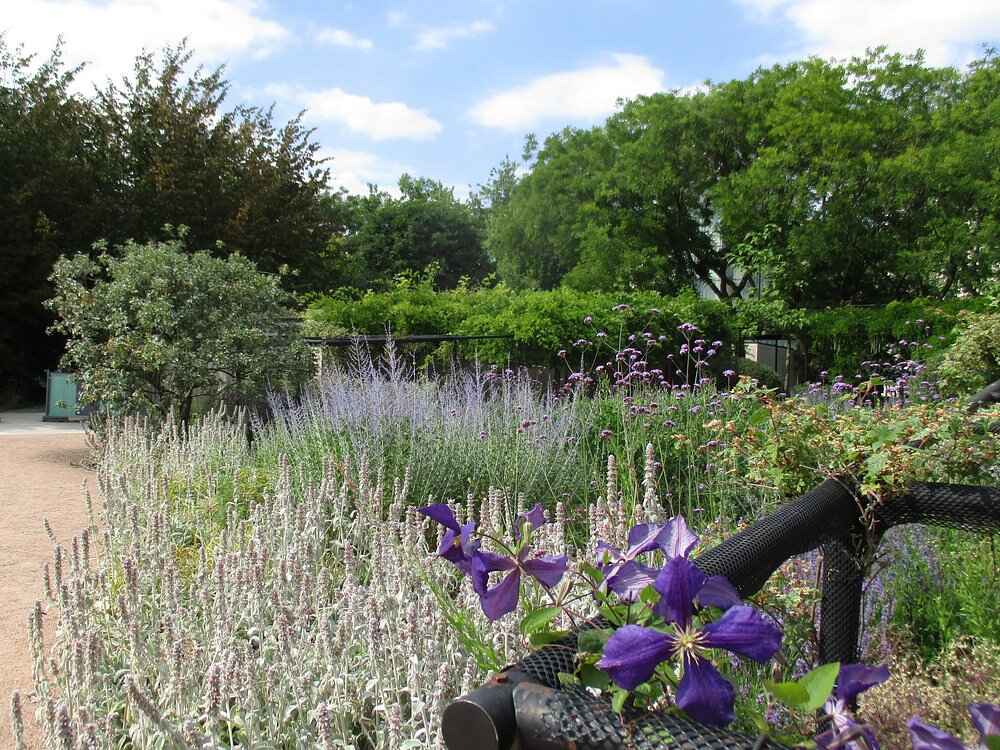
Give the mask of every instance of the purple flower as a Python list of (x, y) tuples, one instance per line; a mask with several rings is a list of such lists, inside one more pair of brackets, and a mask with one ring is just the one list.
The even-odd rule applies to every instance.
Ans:
[(858, 731), (862, 732), (869, 750), (878, 750), (879, 745), (870, 728), (857, 722), (854, 718), (851, 707), (860, 693), (887, 680), (889, 676), (889, 670), (886, 666), (871, 667), (861, 664), (841, 665), (834, 693), (825, 705), (825, 710), (831, 718), (832, 728), (815, 738), (818, 747), (824, 750), (835, 747), (841, 747), (845, 750), (862, 750), (863, 744), (852, 741), (843, 744), (841, 738)]
[[(618, 686), (631, 690), (650, 678), (660, 663), (673, 659), (683, 664), (683, 675), (677, 689), (677, 705), (695, 719), (709, 724), (724, 725), (734, 720), (734, 691), (732, 686), (704, 656), (708, 649), (721, 649), (764, 663), (780, 648), (782, 634), (777, 626), (751, 607), (742, 605), (738, 594), (723, 577), (708, 577), (680, 552), (694, 546), (679, 539), (678, 554), (670, 558), (655, 580), (654, 587), (661, 596), (652, 611), (667, 623), (667, 629), (626, 625), (612, 635), (597, 666), (606, 671)], [(726, 611), (719, 620), (696, 629), (693, 618), (696, 605), (721, 607)]]
[[(546, 588), (552, 588), (560, 582), (567, 568), (567, 556), (551, 556), (539, 555), (528, 559), (529, 550), (526, 545), (513, 557), (498, 555), (485, 551), (478, 551), (473, 555), (471, 565), (471, 576), (474, 589), (479, 596), (482, 610), (490, 620), (498, 620), (515, 609), (519, 598), (521, 576), (522, 572), (534, 578)], [(488, 574), (496, 571), (509, 571), (502, 581), (491, 589), (488, 585)]]
[(995, 736), (1000, 736), (1000, 705), (992, 704), (971, 704), (969, 709), (973, 722), (982, 737)]
[(722, 372), (722, 375), (728, 379), (734, 377), (736, 373), (735, 372), (735, 371), (731, 369), (727, 369)]
[[(516, 553), (509, 557), (485, 551), (476, 550), (471, 556), (470, 575), (474, 589), (479, 596), (482, 609), (489, 619), (498, 620), (515, 609), (519, 598), (521, 575), (525, 573), (536, 579), (543, 587), (552, 588), (560, 582), (567, 568), (567, 557), (539, 555), (530, 558), (530, 534), (546, 522), (542, 505), (536, 504), (530, 511), (519, 514), (515, 521), (515, 538), (520, 542)], [(509, 571), (500, 583), (490, 589), (488, 583), (489, 573), (498, 571)]]
[(442, 538), (437, 554), (455, 565), (466, 574), (470, 574), (472, 558), (479, 548), (479, 540), (472, 540), (472, 534), (475, 530), (476, 524), (473, 520), (460, 526), (453, 511), (447, 504), (439, 503), (416, 509), (422, 514), (441, 524), (447, 529)]
[(948, 733), (924, 723), (914, 716), (907, 723), (910, 733), (913, 750), (967, 750), (964, 744), (956, 738)]
[(626, 601), (635, 600), (643, 589), (655, 582), (657, 570), (636, 560), (639, 556), (659, 549), (669, 557), (686, 555), (698, 544), (698, 537), (691, 532), (682, 516), (677, 516), (664, 524), (640, 524), (631, 529), (628, 536), (628, 548), (623, 552), (603, 542), (597, 544), (598, 566), (605, 575), (604, 581), (608, 589)]
[[(967, 750), (965, 746), (955, 737), (935, 727), (924, 723), (916, 717), (912, 717), (907, 724), (910, 731), (913, 750)], [(1000, 736), (1000, 706), (991, 704), (971, 704), (969, 710), (974, 724), (980, 734), (979, 748), (986, 748), (985, 737)]]

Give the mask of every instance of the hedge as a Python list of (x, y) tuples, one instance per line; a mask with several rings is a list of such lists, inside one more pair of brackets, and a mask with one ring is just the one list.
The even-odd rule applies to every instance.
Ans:
[[(720, 301), (701, 299), (692, 292), (670, 297), (653, 292), (602, 293), (576, 291), (564, 288), (548, 291), (516, 291), (504, 286), (436, 291), (425, 283), (402, 281), (389, 291), (363, 293), (346, 289), (313, 301), (306, 313), (306, 331), (312, 335), (383, 334), (388, 330), (399, 336), (415, 334), (502, 335), (512, 338), (475, 342), (474, 355), (483, 363), (551, 367), (559, 365), (558, 351), (565, 349), (573, 355), (575, 340), (595, 341), (598, 331), (604, 331), (611, 345), (625, 344), (629, 335), (648, 331), (655, 336), (667, 336), (675, 345), (683, 341), (676, 328), (682, 323), (695, 323), (708, 340), (721, 339), (724, 345), (720, 366), (731, 363), (739, 341), (759, 335), (785, 334), (801, 342), (806, 356), (799, 363), (805, 378), (815, 378), (820, 370), (852, 377), (862, 362), (877, 356), (888, 344), (902, 340), (928, 343), (936, 351), (950, 344), (960, 311), (982, 312), (986, 304), (978, 299), (940, 301), (925, 299), (892, 302), (882, 307), (847, 306), (821, 310), (787, 309), (780, 302), (748, 300), (731, 305)], [(453, 346), (424, 351), (440, 358), (457, 352)], [(923, 345), (920, 351), (933, 356)]]

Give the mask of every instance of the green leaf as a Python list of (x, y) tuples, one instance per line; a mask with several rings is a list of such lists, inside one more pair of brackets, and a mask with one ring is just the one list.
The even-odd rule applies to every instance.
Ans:
[(585, 562), (580, 565), (580, 570), (590, 581), (596, 585), (603, 581), (604, 575), (599, 568), (592, 564), (587, 562)]
[(611, 685), (610, 677), (602, 670), (590, 664), (586, 664), (581, 667), (579, 671), (580, 682), (585, 686), (602, 690), (607, 690)]
[(750, 414), (749, 421), (750, 425), (756, 427), (760, 427), (770, 420), (770, 411), (765, 407), (760, 407)]
[(571, 632), (564, 630), (543, 630), (532, 633), (529, 637), (530, 644), (536, 646), (543, 646), (563, 639), (569, 636)]
[(562, 611), (559, 607), (545, 607), (530, 612), (521, 620), (520, 627), (520, 631), (527, 636), (546, 628)]
[(629, 695), (629, 691), (616, 687), (612, 691), (612, 710), (616, 713), (620, 714)]
[(566, 686), (575, 686), (580, 684), (581, 680), (574, 674), (565, 672), (558, 672), (557, 677), (561, 685)]
[(983, 742), (988, 750), (1000, 750), (1000, 736), (996, 735), (983, 737)]
[(577, 646), (579, 651), (587, 653), (602, 653), (604, 646), (611, 635), (613, 631), (610, 629), (595, 629), (582, 631), (578, 635), (578, 641)]
[(655, 605), (660, 599), (660, 595), (653, 586), (651, 583), (650, 585), (644, 588), (640, 593), (640, 601), (649, 605)]
[(780, 701), (789, 707), (799, 709), (809, 701), (809, 692), (803, 686), (796, 682), (785, 682), (777, 683), (765, 681), (765, 688)]
[(888, 464), (889, 460), (889, 455), (879, 452), (868, 457), (866, 461), (866, 468), (869, 475), (874, 477), (879, 475), (884, 471)]
[(840, 666), (839, 662), (833, 662), (815, 668), (798, 680), (798, 684), (805, 688), (808, 694), (808, 703), (801, 708), (807, 711), (813, 711), (822, 707), (833, 691), (834, 684), (839, 673)]

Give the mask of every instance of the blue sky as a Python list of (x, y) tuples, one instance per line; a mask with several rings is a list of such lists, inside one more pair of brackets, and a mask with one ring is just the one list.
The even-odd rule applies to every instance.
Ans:
[(47, 51), (61, 32), (69, 62), (89, 62), (80, 84), (84, 89), (127, 70), (135, 53), (188, 37), (201, 64), (225, 64), (232, 89), (230, 103), (274, 104), (282, 122), (302, 109), (331, 163), (333, 182), (358, 193), (370, 181), (391, 188), (403, 171), (444, 181), (464, 196), (470, 184), (480, 183), (505, 155), (518, 156), (525, 132), (542, 136), (563, 126), (596, 124), (614, 110), (616, 99), (667, 89), (689, 89), (704, 81), (743, 77), (759, 65), (810, 55), (841, 57), (862, 53), (866, 46), (883, 43), (904, 52), (924, 47), (932, 64), (963, 64), (979, 54), (979, 45), (1000, 39), (1000, 0), (720, 0), (713, 2), (662, 0), (577, 0), (569, 3), (540, 0), (441, 0), (437, 2), (374, 2), (314, 0), (3, 0), (0, 31), (29, 50)]

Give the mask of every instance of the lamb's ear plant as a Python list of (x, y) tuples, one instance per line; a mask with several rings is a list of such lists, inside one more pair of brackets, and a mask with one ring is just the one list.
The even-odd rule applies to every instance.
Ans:
[[(400, 481), (393, 492), (361, 465), (328, 466), (316, 482), (293, 480), (298, 467), (285, 460), (249, 508), (234, 496), (219, 513), (215, 508), (221, 475), (236, 476), (252, 462), (242, 430), (219, 417), (194, 424), (187, 435), (167, 429), (151, 431), (139, 420), (120, 421), (111, 432), (97, 476), (105, 513), (83, 532), (52, 527), (57, 553), (49, 568), (50, 596), (31, 616), (35, 709), (47, 748), (62, 748), (66, 737), (95, 737), (99, 747), (231, 746), (305, 748), (440, 746), (440, 717), (448, 701), (486, 680), (488, 669), (517, 660), (524, 648), (515, 623), (489, 623), (471, 592), (456, 592), (453, 572), (427, 563), (429, 523), (414, 511)], [(440, 609), (438, 595), (450, 591), (457, 618), (484, 639), (480, 667)], [(471, 502), (480, 518), (504, 518), (507, 500), (501, 491)], [(52, 636), (42, 643), (42, 609), (48, 609)]]

